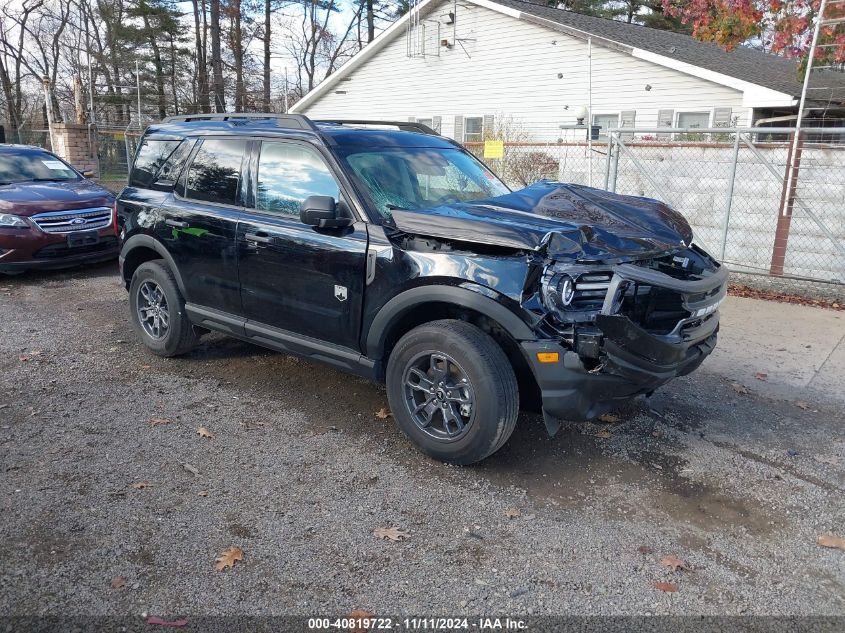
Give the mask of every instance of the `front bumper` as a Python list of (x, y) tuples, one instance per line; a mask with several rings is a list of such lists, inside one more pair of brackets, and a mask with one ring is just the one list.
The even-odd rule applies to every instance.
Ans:
[(0, 273), (14, 274), (30, 270), (56, 269), (115, 259), (119, 251), (118, 241), (111, 226), (98, 231), (96, 244), (69, 247), (66, 234), (44, 234), (35, 229), (27, 230), (0, 230)]
[[(587, 366), (576, 351), (556, 340), (523, 341), (521, 345), (541, 392), (544, 416), (548, 430), (552, 435), (558, 430), (561, 420), (586, 420), (595, 418), (637, 395), (649, 393), (676, 377), (688, 374), (696, 369), (715, 347), (719, 323), (718, 306), (725, 297), (727, 286), (727, 271), (723, 266), (704, 280), (681, 281), (661, 273), (629, 265), (618, 266), (602, 312), (596, 316), (595, 327), (600, 333), (600, 351), (598, 361)], [(635, 278), (679, 292), (690, 317), (681, 321), (670, 333), (658, 334), (647, 331), (623, 315), (615, 313), (614, 295), (623, 282)], [(557, 352), (559, 361), (550, 363), (539, 362), (539, 352)]]

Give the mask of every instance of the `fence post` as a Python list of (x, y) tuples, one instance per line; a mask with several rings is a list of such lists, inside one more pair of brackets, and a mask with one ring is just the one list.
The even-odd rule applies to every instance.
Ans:
[(726, 243), (728, 234), (730, 217), (732, 205), (732, 200), (737, 168), (740, 138), (740, 132), (735, 129), (735, 137), (733, 151), (733, 158), (731, 166), (731, 172), (728, 184), (726, 199), (726, 207), (724, 221), (722, 229), (722, 239), (720, 249), (720, 260), (724, 261), (726, 252)]
[(609, 183), (610, 171), (612, 148), (612, 142), (609, 136), (607, 142), (606, 162), (605, 162), (604, 189), (608, 190)]
[[(803, 135), (800, 131), (792, 133), (795, 142), (790, 144), (786, 164), (786, 168), (775, 235), (770, 268), (770, 275), (782, 276), (785, 262), (793, 208), (795, 202), (798, 176), (801, 160), (803, 141)], [(794, 138), (797, 133), (797, 139)]]
[(616, 150), (613, 154), (612, 161), (612, 186), (608, 189), (615, 193), (617, 188), (617, 180), (620, 149), (617, 142), (618, 140), (612, 131), (609, 135), (609, 143), (617, 145)]

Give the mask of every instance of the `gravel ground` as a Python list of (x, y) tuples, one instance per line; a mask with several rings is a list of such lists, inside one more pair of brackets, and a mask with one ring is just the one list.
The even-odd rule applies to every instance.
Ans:
[[(550, 440), (537, 415), (523, 414), (512, 439), (502, 451), (475, 468), (452, 468), (419, 455), (391, 423), (373, 415), (387, 400), (380, 386), (310, 363), (212, 334), (187, 358), (161, 360), (137, 344), (128, 322), (127, 297), (110, 266), (0, 280), (0, 500), (0, 530), (5, 552), (0, 559), (0, 608), (5, 615), (344, 615), (357, 608), (383, 614), (718, 614), (845, 615), (845, 552), (815, 545), (819, 534), (845, 532), (845, 439), (842, 434), (842, 400), (821, 398), (808, 404), (736, 392), (726, 377), (703, 368), (620, 412), (618, 423), (574, 425)], [(214, 571), (215, 558), (230, 546), (241, 547), (245, 556), (230, 569)], [(403, 542), (379, 541), (372, 533), (377, 527), (399, 527), (411, 535)], [(660, 563), (667, 554), (681, 558), (689, 569), (672, 571)], [(657, 590), (658, 581), (676, 584), (676, 594)], [(210, 440), (196, 434), (201, 425), (216, 435)], [(126, 586), (111, 587), (118, 576)]]

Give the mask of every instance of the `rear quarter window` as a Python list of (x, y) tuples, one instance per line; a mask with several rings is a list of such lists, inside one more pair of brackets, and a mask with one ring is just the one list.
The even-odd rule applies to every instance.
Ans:
[(136, 187), (149, 187), (156, 179), (160, 170), (183, 141), (145, 138), (139, 148), (130, 174), (129, 185)]

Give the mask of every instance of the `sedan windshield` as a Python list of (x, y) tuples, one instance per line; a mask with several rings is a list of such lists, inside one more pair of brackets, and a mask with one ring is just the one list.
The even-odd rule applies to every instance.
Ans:
[(47, 152), (41, 151), (14, 151), (10, 152), (0, 152), (0, 184), (9, 184), (21, 182), (60, 181), (76, 180), (80, 177), (75, 171), (55, 156)]
[(364, 187), (381, 215), (388, 218), (392, 209), (425, 209), (447, 204), (489, 198), (509, 193), (508, 189), (498, 178), (471, 155), (458, 149), (418, 148), (347, 148), (340, 149), (341, 156)]

